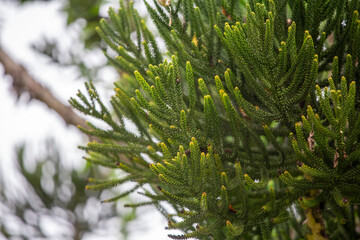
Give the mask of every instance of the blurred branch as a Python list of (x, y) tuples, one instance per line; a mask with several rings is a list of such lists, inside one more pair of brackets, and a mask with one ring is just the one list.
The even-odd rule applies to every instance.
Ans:
[[(77, 114), (73, 111), (71, 107), (59, 101), (50, 91), (50, 90), (43, 86), (33, 78), (30, 75), (27, 71), (23, 66), (18, 64), (0, 47), (0, 62), (3, 66), (6, 74), (10, 75), (13, 79), (12, 86), (18, 97), (25, 92), (29, 93), (32, 98), (36, 99), (44, 103), (51, 109), (57, 112), (67, 125), (80, 126), (86, 129), (90, 127), (86, 124), (86, 120), (82, 118)], [(90, 140), (102, 141), (101, 140), (93, 136), (89, 136)], [(124, 155), (120, 155), (126, 163), (129, 160)]]
[(61, 102), (45, 87), (36, 81), (27, 71), (23, 66), (18, 64), (0, 47), (0, 62), (3, 66), (6, 74), (10, 75), (13, 79), (12, 86), (18, 97), (25, 92), (29, 93), (31, 97), (40, 101), (44, 103), (51, 109), (57, 112), (66, 123), (68, 125), (72, 125), (76, 126), (79, 125), (84, 128), (88, 129), (88, 127), (85, 120), (78, 115), (68, 106)]

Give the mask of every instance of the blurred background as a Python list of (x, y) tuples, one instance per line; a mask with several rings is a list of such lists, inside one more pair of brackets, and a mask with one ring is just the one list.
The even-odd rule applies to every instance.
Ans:
[[(167, 239), (166, 221), (155, 209), (145, 207), (136, 211), (123, 208), (124, 203), (137, 202), (140, 197), (135, 193), (128, 198), (119, 200), (115, 203), (100, 203), (127, 189), (115, 188), (111, 191), (96, 192), (84, 190), (89, 177), (103, 178), (120, 173), (87, 164), (82, 158), (85, 154), (76, 147), (90, 140), (74, 126), (89, 120), (68, 108), (68, 99), (76, 94), (79, 89), (84, 90), (84, 81), (93, 81), (106, 104), (112, 94), (113, 82), (117, 80), (118, 75), (114, 68), (108, 65), (101, 49), (105, 48), (94, 29), (101, 17), (106, 17), (109, 6), (118, 8), (118, 0), (0, 0), (0, 228), (0, 239), (68, 239)], [(141, 0), (134, 3), (140, 14), (146, 14)]]

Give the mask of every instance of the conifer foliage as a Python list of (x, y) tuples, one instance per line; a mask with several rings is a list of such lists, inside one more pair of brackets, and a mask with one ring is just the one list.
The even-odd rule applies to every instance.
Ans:
[[(360, 39), (359, 0), (182, 0), (145, 2), (149, 14), (158, 31), (150, 29), (134, 8), (134, 3), (121, 1), (119, 10), (109, 9), (109, 18), (101, 20), (97, 31), (109, 48), (105, 54), (122, 76), (115, 84), (115, 93), (111, 100), (112, 110), (107, 109), (98, 94), (93, 83), (86, 83), (87, 92), (69, 100), (75, 108), (106, 123), (108, 127), (102, 128), (90, 123), (91, 130), (81, 129), (99, 140), (82, 147), (87, 153), (86, 160), (106, 167), (123, 170), (127, 175), (121, 179), (94, 180), (86, 188), (96, 190), (113, 187), (132, 180), (137, 185), (109, 202), (136, 191), (147, 197), (148, 201), (126, 205), (130, 208), (153, 204), (168, 220), (168, 229), (182, 229), (183, 235), (168, 235), (174, 239), (253, 239), (254, 235), (266, 239), (358, 239), (360, 214), (360, 90), (359, 75)], [(136, 133), (129, 131), (125, 125), (129, 119), (136, 125)], [(168, 202), (177, 213), (170, 215), (161, 202)], [(166, 52), (159, 49), (159, 36), (165, 42)]]

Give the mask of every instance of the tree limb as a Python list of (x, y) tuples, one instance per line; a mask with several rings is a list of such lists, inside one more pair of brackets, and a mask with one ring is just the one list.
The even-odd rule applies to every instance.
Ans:
[[(30, 94), (31, 98), (36, 99), (44, 103), (51, 109), (57, 112), (67, 125), (80, 126), (86, 129), (90, 129), (90, 127), (86, 124), (86, 120), (82, 118), (74, 112), (70, 106), (66, 105), (58, 100), (50, 91), (50, 90), (43, 86), (30, 76), (30, 75), (24, 67), (18, 64), (0, 48), (0, 62), (3, 66), (5, 70), (5, 74), (7, 74), (11, 76), (13, 80), (12, 85), (13, 90), (15, 91), (18, 97), (20, 97), (22, 93), (26, 92)], [(121, 154), (120, 155), (124, 163), (129, 163), (129, 159), (125, 155)], [(89, 136), (90, 140), (102, 141), (101, 140), (93, 136)]]
[(3, 66), (6, 74), (11, 76), (13, 80), (12, 85), (13, 90), (14, 90), (19, 98), (24, 92), (29, 93), (31, 97), (40, 101), (44, 103), (51, 109), (57, 112), (67, 125), (80, 126), (84, 128), (89, 129), (88, 125), (86, 124), (86, 120), (82, 118), (72, 110), (70, 106), (66, 105), (57, 99), (50, 91), (50, 90), (43, 86), (34, 79), (30, 75), (27, 71), (23, 66), (18, 64), (0, 47), (0, 62)]

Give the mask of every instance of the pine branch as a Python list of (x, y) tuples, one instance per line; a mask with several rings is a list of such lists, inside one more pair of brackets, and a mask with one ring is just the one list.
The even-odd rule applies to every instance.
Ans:
[[(91, 158), (86, 159), (100, 165), (124, 169), (139, 184), (149, 183), (154, 192), (143, 194), (151, 199), (133, 206), (153, 205), (169, 219), (169, 229), (181, 229), (184, 235), (169, 235), (175, 239), (186, 239), (192, 237), (203, 239), (237, 239), (240, 234), (242, 239), (264, 238), (288, 239), (296, 231), (294, 239), (305, 238), (300, 226), (304, 219), (324, 221), (320, 228), (310, 228), (313, 234), (316, 230), (332, 231), (335, 235), (331, 239), (351, 239), (344, 235), (347, 230), (355, 232), (354, 226), (344, 225), (344, 215), (357, 219), (353, 212), (347, 212), (352, 204), (359, 201), (359, 154), (360, 113), (359, 84), (355, 83), (359, 77), (360, 41), (359, 1), (322, 0), (310, 1), (273, 0), (263, 1), (212, 0), (154, 1), (153, 7), (146, 3), (148, 12), (159, 34), (150, 31), (134, 9), (125, 10), (124, 0), (120, 0), (120, 12), (109, 11), (110, 19), (100, 21), (99, 35), (119, 55), (114, 58), (107, 56), (117, 69), (129, 73), (115, 83), (115, 95), (111, 100), (116, 119), (104, 108), (93, 84), (87, 88), (87, 97), (79, 92), (78, 100), (70, 99), (73, 106), (82, 112), (104, 121), (111, 129), (101, 129), (89, 124), (94, 130), (85, 132), (103, 138), (104, 144), (90, 143), (85, 149)], [(131, 135), (126, 132), (123, 119), (131, 119), (138, 129), (138, 135)], [(321, 212), (323, 205), (341, 207), (341, 210), (331, 210), (338, 220), (334, 221)], [(293, 205), (302, 214), (300, 207), (312, 211), (300, 219), (292, 217), (289, 210)], [(176, 210), (171, 216), (159, 206), (159, 201), (166, 201)], [(156, 40), (160, 36), (168, 49), (166, 53), (159, 52)], [(122, 165), (119, 152), (131, 157), (130, 163)], [(331, 72), (333, 80), (325, 81)], [(335, 228), (343, 229), (336, 233)]]

